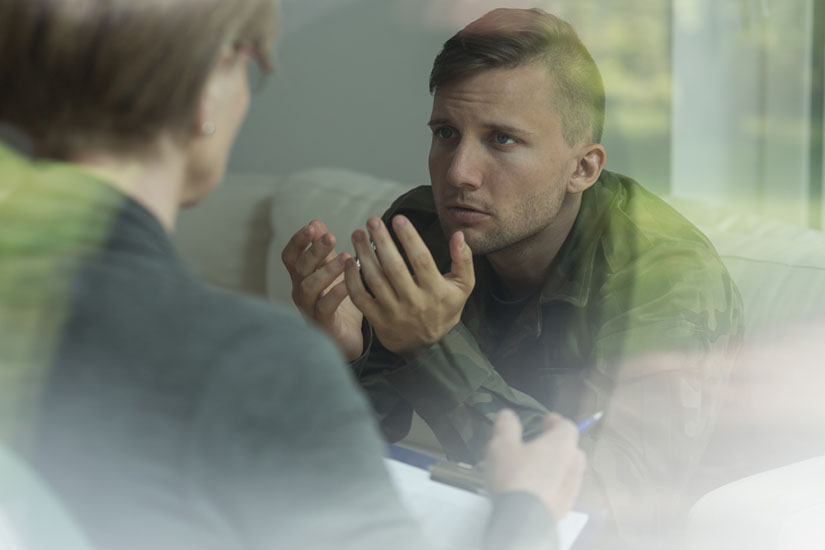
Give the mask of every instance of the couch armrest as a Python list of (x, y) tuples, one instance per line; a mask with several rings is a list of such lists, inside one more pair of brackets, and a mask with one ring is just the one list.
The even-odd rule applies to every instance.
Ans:
[(267, 249), (272, 237), (269, 215), (273, 192), (278, 187), (280, 179), (265, 175), (231, 174), (202, 203), (193, 208), (181, 211), (173, 239), (183, 258), (201, 278), (218, 286), (244, 292), (262, 295), (266, 295), (266, 259)]

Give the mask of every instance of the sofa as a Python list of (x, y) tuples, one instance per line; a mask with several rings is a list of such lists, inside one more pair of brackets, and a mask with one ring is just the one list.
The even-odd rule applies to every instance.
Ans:
[[(748, 479), (761, 473), (825, 454), (825, 428), (816, 418), (825, 418), (825, 408), (819, 395), (825, 384), (823, 369), (825, 322), (825, 233), (764, 219), (754, 214), (670, 196), (666, 199), (704, 232), (717, 247), (741, 293), (746, 311), (745, 347), (722, 404), (717, 428), (707, 453), (710, 463), (733, 465), (705, 478), (696, 497), (708, 493), (694, 505), (691, 525), (692, 541), (704, 541), (702, 534), (719, 532), (712, 511), (721, 508), (737, 509), (737, 499), (752, 499), (753, 484), (728, 485), (736, 479)], [(181, 213), (174, 239), (185, 260), (208, 282), (292, 307), (290, 280), (280, 261), (281, 250), (294, 232), (312, 219), (322, 219), (339, 239), (338, 249), (352, 252), (348, 237), (353, 229), (363, 226), (368, 216), (381, 214), (392, 200), (412, 186), (342, 169), (318, 168), (281, 177), (257, 174), (230, 174), (216, 191), (196, 208)], [(438, 443), (420, 419), (415, 418), (412, 431), (403, 444), (438, 455)], [(796, 420), (802, 417), (811, 420), (804, 425)], [(737, 548), (735, 540), (728, 540), (729, 548)], [(748, 548), (779, 548), (778, 546), (752, 546)]]

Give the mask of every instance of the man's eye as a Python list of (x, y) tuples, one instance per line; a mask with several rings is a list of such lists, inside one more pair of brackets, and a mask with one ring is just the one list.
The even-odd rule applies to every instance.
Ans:
[(441, 127), (436, 130), (436, 136), (441, 139), (451, 139), (455, 137), (456, 133), (452, 128), (448, 127)]
[(505, 145), (514, 144), (516, 143), (516, 139), (507, 134), (502, 132), (496, 132), (494, 136), (494, 141), (495, 139), (496, 144)]

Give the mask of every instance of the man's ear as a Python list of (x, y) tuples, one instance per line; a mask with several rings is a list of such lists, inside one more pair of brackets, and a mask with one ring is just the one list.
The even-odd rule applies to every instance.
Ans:
[(568, 183), (567, 191), (570, 195), (580, 193), (590, 187), (598, 180), (606, 161), (606, 153), (604, 147), (599, 144), (585, 144), (580, 146), (580, 150), (577, 155), (578, 161), (576, 168)]

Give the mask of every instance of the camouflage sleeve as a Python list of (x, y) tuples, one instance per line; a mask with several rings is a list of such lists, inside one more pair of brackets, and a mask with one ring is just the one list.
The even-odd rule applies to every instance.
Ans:
[(372, 401), (385, 434), (405, 436), (409, 428), (411, 409), (415, 410), (433, 430), (449, 459), (473, 463), (482, 458), (495, 416), (503, 408), (510, 408), (520, 415), (528, 437), (540, 433), (543, 416), (548, 410), (531, 397), (508, 386), (482, 353), (473, 337), (463, 324), (459, 323), (440, 341), (408, 361), (386, 351), (377, 339), (372, 341), (370, 349), (355, 367), (362, 385)]
[(388, 442), (395, 442), (401, 440), (409, 433), (412, 419), (412, 408), (387, 381), (384, 375), (388, 372), (402, 367), (405, 363), (402, 359), (385, 349), (375, 337), (371, 327), (366, 319), (363, 320), (362, 329), (365, 345), (364, 351), (360, 357), (351, 363), (355, 377), (371, 403), (372, 409), (384, 437)]
[[(599, 430), (583, 435), (582, 444), (590, 459), (586, 499), (597, 493), (612, 517), (620, 540), (635, 548), (648, 548), (669, 539), (684, 504), (682, 500), (697, 469), (712, 432), (724, 388), (741, 345), (743, 308), (739, 293), (719, 259), (703, 259), (699, 268), (695, 254), (680, 254), (671, 250), (650, 254), (635, 264), (632, 273), (618, 272), (603, 289), (602, 322), (595, 344), (597, 374), (593, 379), (610, 382), (596, 389), (605, 415)], [(618, 548), (615, 539), (595, 547)]]

